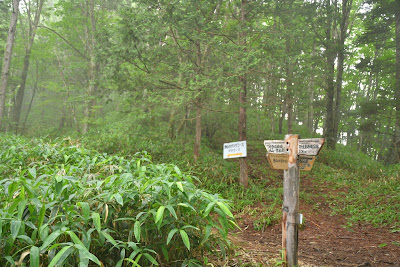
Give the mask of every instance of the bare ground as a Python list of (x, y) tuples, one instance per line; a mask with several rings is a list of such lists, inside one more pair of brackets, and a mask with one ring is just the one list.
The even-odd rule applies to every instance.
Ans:
[[(400, 232), (393, 231), (390, 227), (375, 228), (367, 223), (356, 225), (351, 228), (346, 227), (346, 218), (342, 215), (332, 215), (329, 205), (321, 195), (321, 190), (329, 194), (330, 188), (314, 181), (312, 176), (302, 171), (300, 189), (315, 197), (308, 201), (303, 201), (300, 197), (300, 210), (305, 218), (305, 223), (299, 231), (299, 266), (356, 266), (360, 267), (373, 266), (400, 266)], [(235, 255), (225, 262), (223, 266), (281, 266), (281, 223), (276, 223), (259, 231), (254, 229), (254, 218), (246, 213), (237, 214), (239, 224), (242, 230), (232, 234), (229, 238), (235, 246)], [(254, 164), (252, 168), (263, 166), (269, 167), (266, 159), (259, 159), (260, 163)], [(254, 169), (250, 171), (254, 179), (263, 179), (262, 175)], [(316, 211), (314, 203), (319, 203)]]

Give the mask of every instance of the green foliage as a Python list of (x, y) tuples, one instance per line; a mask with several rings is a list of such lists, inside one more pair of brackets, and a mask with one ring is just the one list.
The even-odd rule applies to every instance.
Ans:
[[(400, 187), (399, 172), (400, 168), (399, 164), (395, 165), (384, 165), (371, 159), (365, 154), (353, 151), (349, 148), (338, 146), (335, 151), (325, 149), (321, 152), (313, 169), (313, 176), (318, 183), (329, 184), (329, 188), (333, 189), (331, 194), (323, 196), (329, 204), (333, 214), (342, 214), (348, 217), (347, 224), (350, 227), (356, 223), (369, 223), (375, 226), (379, 226), (388, 225), (398, 227), (400, 222), (400, 217), (397, 211), (400, 207)], [(343, 193), (335, 193), (336, 189)]]
[(330, 150), (324, 147), (321, 152), (318, 156), (318, 161), (332, 167), (336, 169), (344, 169), (350, 171), (354, 176), (361, 177), (365, 179), (375, 179), (385, 177), (392, 174), (399, 178), (399, 173), (395, 174), (393, 171), (399, 167), (395, 165), (391, 166), (386, 166), (379, 162), (373, 160), (365, 154), (343, 146), (337, 145), (336, 150)]
[(218, 196), (195, 187), (194, 182), (198, 179), (181, 171), (175, 164), (153, 164), (149, 155), (145, 152), (136, 154), (131, 158), (101, 154), (72, 144), (70, 139), (61, 140), (57, 143), (46, 143), (41, 140), (26, 140), (18, 137), (3, 135), (0, 144), (0, 174), (4, 177), (0, 182), (0, 250), (2, 257), (0, 261), (2, 266), (11, 265), (15, 262), (30, 262), (31, 266), (42, 264), (53, 266), (61, 264), (70, 266), (94, 264), (109, 266), (121, 266), (124, 262), (139, 266), (157, 265), (162, 262), (185, 261), (207, 252), (214, 252), (218, 249), (226, 250), (229, 246), (227, 235), (230, 228), (235, 227), (235, 222), (228, 202)]

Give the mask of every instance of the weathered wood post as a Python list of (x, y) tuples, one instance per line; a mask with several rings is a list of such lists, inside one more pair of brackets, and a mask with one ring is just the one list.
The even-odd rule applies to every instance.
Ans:
[(298, 262), (298, 240), (299, 206), (299, 169), (297, 164), (298, 152), (298, 143), (299, 135), (286, 135), (285, 140), (288, 156), (288, 169), (284, 170), (283, 193), (283, 209), (282, 232), (282, 245), (285, 263), (289, 266), (297, 266)]
[(284, 140), (265, 140), (264, 144), (267, 151), (267, 158), (273, 169), (284, 170), (283, 193), (283, 210), (282, 233), (282, 247), (284, 255), (285, 266), (292, 267), (298, 265), (298, 225), (300, 224), (299, 201), (299, 169), (306, 171), (310, 171), (317, 155), (324, 143), (324, 138), (300, 139), (298, 135), (286, 135)]

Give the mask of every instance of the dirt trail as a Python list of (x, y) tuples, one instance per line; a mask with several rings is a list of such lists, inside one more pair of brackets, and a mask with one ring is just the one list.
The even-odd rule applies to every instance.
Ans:
[[(309, 201), (303, 201), (300, 197), (300, 210), (305, 218), (305, 224), (299, 231), (299, 266), (356, 266), (360, 267), (373, 266), (400, 266), (400, 232), (393, 233), (389, 227), (377, 228), (367, 224), (356, 225), (351, 229), (344, 227), (346, 220), (342, 215), (332, 215), (328, 204), (321, 195), (321, 190), (326, 190), (328, 195), (329, 188), (315, 182), (311, 176), (302, 171), (301, 176), (301, 190), (315, 197)], [(231, 235), (231, 240), (236, 246), (237, 257), (229, 262), (228, 266), (240, 266), (246, 263), (250, 266), (279, 266), (281, 245), (281, 227), (280, 223), (264, 228), (264, 231), (258, 231), (254, 229), (253, 224), (255, 219), (251, 216), (243, 214), (239, 216), (238, 222), (243, 231)], [(252, 179), (264, 179), (258, 176), (255, 168), (269, 168), (267, 160), (263, 157), (256, 159), (249, 159), (258, 162), (251, 166)], [(318, 203), (318, 210), (315, 209), (315, 203)], [(258, 203), (265, 205), (269, 203)]]

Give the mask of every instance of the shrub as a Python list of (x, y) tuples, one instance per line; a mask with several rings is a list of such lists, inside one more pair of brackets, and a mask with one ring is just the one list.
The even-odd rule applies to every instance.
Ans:
[(177, 166), (170, 164), (153, 164), (150, 157), (146, 152), (138, 153), (131, 158), (102, 154), (73, 145), (69, 139), (50, 144), (37, 140), (28, 141), (14, 136), (2, 136), (0, 143), (0, 173), (3, 178), (0, 183), (0, 265), (5, 266), (28, 261), (31, 266), (47, 265), (88, 266), (89, 262), (104, 266), (141, 265), (157, 265), (163, 262), (186, 262), (197, 263), (194, 259), (207, 252), (225, 251), (230, 246), (226, 234), (235, 224), (229, 205), (224, 199), (195, 187), (194, 182), (197, 178), (181, 172)]

